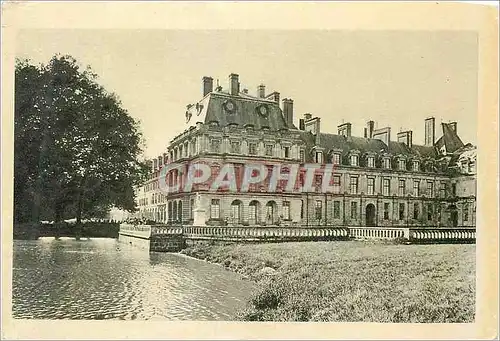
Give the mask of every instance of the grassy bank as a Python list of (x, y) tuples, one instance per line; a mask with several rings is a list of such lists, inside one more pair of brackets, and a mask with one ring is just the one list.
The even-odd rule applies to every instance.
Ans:
[(185, 249), (182, 253), (222, 265), (259, 283), (259, 288), (246, 309), (236, 318), (248, 321), (286, 321), (401, 322), (473, 322), (475, 313), (475, 245), (393, 245), (352, 241), (354, 242), (311, 242), (295, 243), (198, 246)]

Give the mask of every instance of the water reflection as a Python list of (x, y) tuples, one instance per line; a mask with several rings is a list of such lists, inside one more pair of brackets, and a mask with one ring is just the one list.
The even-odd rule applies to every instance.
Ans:
[(252, 283), (242, 280), (238, 275), (225, 270), (221, 267), (174, 254), (149, 253), (126, 244), (121, 244), (112, 239), (83, 239), (79, 241), (64, 239), (43, 238), (37, 241), (14, 241), (13, 284), (13, 313), (15, 318), (86, 319), (117, 319), (230, 320), (245, 303), (254, 287)]

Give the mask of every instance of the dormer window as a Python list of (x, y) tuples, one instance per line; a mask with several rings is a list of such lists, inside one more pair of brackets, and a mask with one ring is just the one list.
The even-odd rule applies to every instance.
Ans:
[(268, 143), (265, 147), (265, 155), (268, 156), (272, 156), (273, 154), (273, 145), (269, 144)]
[(413, 171), (417, 172), (418, 170), (419, 172), (419, 165), (420, 167), (419, 162), (420, 161), (413, 161)]
[(315, 159), (316, 163), (323, 163), (323, 153), (318, 151), (318, 152), (315, 153)]
[(338, 153), (334, 153), (332, 156), (332, 163), (335, 165), (339, 165), (340, 163), (340, 154)]
[(358, 155), (351, 155), (350, 158), (350, 162), (351, 166), (358, 166)]
[(371, 156), (368, 156), (367, 161), (367, 166), (371, 168), (374, 168), (375, 166), (375, 157)]
[(388, 169), (392, 168), (391, 167), (391, 163), (389, 158), (384, 158), (383, 161), (383, 168)]
[(288, 146), (286, 146), (283, 148), (284, 158), (289, 158), (290, 156), (290, 147)]
[(219, 139), (211, 139), (210, 144), (211, 153), (212, 152), (216, 153), (220, 153), (221, 140)]
[(304, 163), (305, 161), (305, 151), (302, 149), (300, 149), (299, 154), (299, 158), (301, 163)]
[(399, 159), (398, 162), (398, 169), (401, 170), (406, 170), (406, 161), (403, 159)]
[(231, 144), (231, 153), (235, 154), (239, 154), (241, 152), (240, 143), (239, 141), (232, 141)]

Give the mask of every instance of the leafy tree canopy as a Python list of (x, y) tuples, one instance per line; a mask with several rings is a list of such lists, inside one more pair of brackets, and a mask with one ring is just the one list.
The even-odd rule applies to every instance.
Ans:
[(57, 55), (46, 65), (34, 65), (25, 60), (16, 60), (15, 82), (15, 221), (37, 221), (44, 219), (60, 220), (76, 216), (78, 222), (83, 218), (113, 206), (131, 211), (135, 211), (134, 187), (144, 181), (149, 166), (143, 156), (144, 141), (137, 122), (129, 115), (116, 95), (107, 91), (98, 84), (96, 76), (88, 66), (84, 71), (73, 57)]

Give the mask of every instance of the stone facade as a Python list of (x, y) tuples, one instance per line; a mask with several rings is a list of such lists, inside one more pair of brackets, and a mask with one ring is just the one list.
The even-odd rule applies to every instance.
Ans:
[[(203, 96), (201, 100), (186, 107), (186, 130), (172, 140), (164, 154), (151, 161), (151, 174), (148, 182), (136, 190), (140, 217), (164, 223), (190, 225), (193, 221), (193, 211), (197, 194), (200, 199), (199, 208), (204, 212), (206, 225), (251, 226), (383, 226), (388, 227), (433, 226), (441, 227), (476, 226), (476, 148), (469, 144), (464, 145), (457, 134), (457, 122), (442, 123), (442, 136), (435, 142), (435, 121), (433, 117), (425, 120), (425, 145), (413, 144), (413, 133), (409, 131), (396, 133), (396, 141), (391, 140), (391, 127), (376, 129), (373, 121), (367, 122), (363, 137), (353, 136), (349, 122), (339, 125), (337, 134), (321, 132), (321, 119), (308, 113), (294, 125), (293, 100), (284, 98), (280, 108), (280, 95), (276, 91), (266, 96), (264, 86), (260, 84), (256, 96), (249, 95), (247, 89), (240, 90), (239, 75), (231, 74), (229, 78), (229, 88), (224, 90), (219, 86), (213, 89), (213, 80), (209, 77), (203, 77)], [(210, 186), (224, 164), (234, 164), (236, 180), (240, 183), (244, 166), (249, 163), (285, 167), (294, 164), (314, 163), (320, 165), (333, 164), (332, 191), (324, 193), (321, 189), (322, 171), (315, 175), (312, 190), (291, 193), (284, 190), (286, 183), (279, 182), (275, 190), (268, 190), (270, 176), (258, 185), (249, 188), (249, 192), (210, 191)], [(208, 165), (212, 174), (205, 184), (195, 184), (187, 191), (166, 194), (160, 190), (161, 168), (174, 163), (185, 168), (196, 162)], [(164, 177), (167, 184), (185, 186), (188, 181), (186, 174), (173, 168)], [(300, 173), (296, 183), (303, 185), (305, 173)]]

